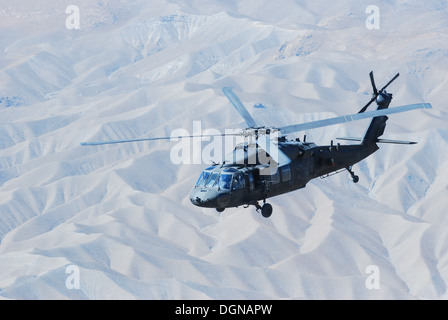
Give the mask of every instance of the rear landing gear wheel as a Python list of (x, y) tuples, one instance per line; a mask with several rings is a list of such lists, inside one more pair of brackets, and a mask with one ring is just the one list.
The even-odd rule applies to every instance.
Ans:
[(270, 217), (273, 211), (272, 205), (268, 204), (270, 203), (265, 203), (261, 208), (261, 213), (263, 217), (268, 218)]
[(350, 174), (354, 183), (357, 183), (359, 180), (359, 176), (355, 175), (356, 174), (352, 171), (350, 166), (347, 166), (346, 168), (347, 170)]
[(226, 209), (224, 208), (216, 208), (216, 211), (221, 213), (222, 212)]

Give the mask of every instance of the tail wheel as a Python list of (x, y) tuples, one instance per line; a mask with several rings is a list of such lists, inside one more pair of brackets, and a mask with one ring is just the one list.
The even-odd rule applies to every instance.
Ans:
[(268, 204), (270, 203), (265, 203), (261, 208), (261, 212), (262, 216), (266, 218), (270, 217), (273, 211), (272, 205)]

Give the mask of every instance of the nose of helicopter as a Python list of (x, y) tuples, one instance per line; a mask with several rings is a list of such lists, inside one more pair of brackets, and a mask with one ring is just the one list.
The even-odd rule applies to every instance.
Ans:
[(201, 207), (209, 207), (213, 208), (217, 206), (217, 200), (218, 194), (215, 190), (207, 189), (196, 188), (191, 191), (190, 196), (190, 201), (195, 205)]

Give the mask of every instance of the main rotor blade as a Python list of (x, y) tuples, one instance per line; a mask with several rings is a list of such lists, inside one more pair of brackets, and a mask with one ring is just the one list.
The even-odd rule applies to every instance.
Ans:
[(404, 112), (416, 109), (430, 109), (432, 108), (431, 104), (427, 103), (418, 103), (420, 104), (415, 104), (383, 109), (361, 113), (354, 114), (321, 120), (314, 121), (300, 124), (292, 125), (287, 126), (279, 128), (282, 134), (286, 134), (294, 132), (323, 127), (364, 119), (369, 118), (385, 115), (397, 113)]
[(260, 136), (256, 141), (259, 147), (269, 154), (270, 157), (280, 166), (286, 165), (290, 163), (292, 161), (291, 160), (286, 154), (281, 151), (279, 147), (272, 142), (268, 135), (263, 135), (265, 136)]
[(121, 140), (104, 141), (98, 142), (82, 142), (81, 145), (84, 146), (92, 146), (98, 145), (117, 144), (121, 143), (138, 142), (145, 141), (166, 140), (176, 139), (189, 138), (195, 138), (225, 136), (239, 136), (243, 134), (241, 133), (225, 133), (221, 134), (201, 135), (179, 136), (164, 137), (146, 138), (137, 139)]
[(387, 88), (396, 78), (399, 78), (397, 77), (401, 74), (397, 73), (384, 87), (380, 89), (380, 93), (381, 92)]
[(372, 70), (369, 74), (371, 82), (373, 89), (373, 91), (376, 97), (378, 94), (378, 93), (375, 83), (373, 75), (373, 71)]
[(237, 96), (233, 92), (231, 87), (224, 87), (222, 90), (223, 92), (236, 109), (243, 118), (247, 124), (250, 128), (254, 128), (259, 127), (255, 121), (245, 107)]

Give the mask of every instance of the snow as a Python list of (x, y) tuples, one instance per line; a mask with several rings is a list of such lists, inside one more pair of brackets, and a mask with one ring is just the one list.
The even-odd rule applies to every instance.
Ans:
[[(44, 0), (13, 2), (1, 0), (0, 5), (0, 261), (0, 299), (446, 299), (448, 278), (448, 219), (446, 215), (448, 181), (448, 143), (446, 93), (448, 82), (448, 4), (444, 0), (379, 2), (381, 29), (368, 30), (365, 25), (367, 2), (324, 3), (317, 1), (201, 1), (138, 0), (76, 1), (80, 11), (80, 30), (67, 30), (65, 9), (73, 2)], [(194, 121), (200, 120), (202, 129), (239, 129), (245, 124), (221, 92), (223, 86), (232, 86), (257, 122), (280, 126), (357, 112), (370, 99), (371, 87), (368, 74), (372, 69), (379, 88), (398, 72), (400, 76), (387, 90), (394, 93), (393, 106), (424, 102), (432, 103), (433, 109), (389, 116), (384, 138), (419, 141), (413, 146), (384, 145), (374, 154), (353, 167), (361, 182), (353, 184), (348, 173), (311, 181), (306, 188), (268, 200), (275, 209), (270, 219), (265, 219), (252, 208), (227, 209), (222, 213), (193, 206), (187, 198), (202, 169), (210, 164), (174, 165), (170, 160), (171, 142), (161, 141), (91, 147), (82, 147), (79, 142), (166, 136), (179, 127), (192, 133)], [(297, 133), (318, 144), (327, 144), (338, 136), (362, 136), (369, 121)], [(368, 266), (377, 266), (380, 271), (380, 289), (367, 289)], [(79, 268), (80, 288), (69, 289), (66, 285), (68, 265)]]

